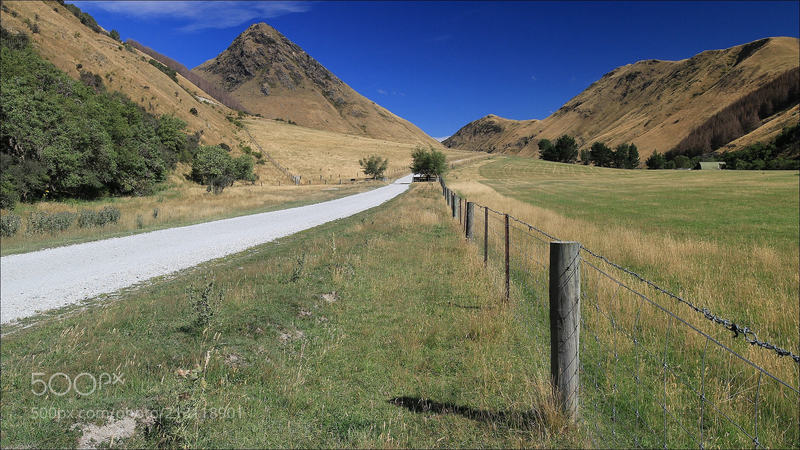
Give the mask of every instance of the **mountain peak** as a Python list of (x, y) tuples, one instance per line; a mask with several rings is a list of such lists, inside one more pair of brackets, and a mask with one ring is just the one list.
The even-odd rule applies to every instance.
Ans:
[(193, 69), (195, 73), (229, 92), (250, 111), (271, 118), (290, 120), (304, 126), (332, 131), (429, 144), (436, 142), (412, 124), (399, 118), (360, 95), (333, 74), (301, 48), (268, 24), (261, 22), (251, 25), (232, 41), (229, 47), (216, 57)]

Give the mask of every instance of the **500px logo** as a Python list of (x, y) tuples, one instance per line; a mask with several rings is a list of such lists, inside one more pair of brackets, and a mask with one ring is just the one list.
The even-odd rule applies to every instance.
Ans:
[(90, 373), (85, 372), (78, 374), (73, 378), (67, 374), (60, 372), (54, 373), (45, 381), (45, 373), (41, 372), (35, 372), (31, 374), (31, 392), (35, 395), (40, 396), (45, 395), (49, 392), (57, 396), (62, 396), (72, 391), (82, 396), (87, 396), (103, 389), (104, 386), (120, 384), (124, 384), (124, 380), (122, 374), (112, 373), (114, 374), (102, 373), (97, 377)]

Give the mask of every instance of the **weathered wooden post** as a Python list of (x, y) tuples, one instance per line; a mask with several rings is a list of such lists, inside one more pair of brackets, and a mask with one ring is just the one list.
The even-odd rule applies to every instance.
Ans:
[(458, 199), (458, 214), (459, 224), (460, 224), (464, 223), (462, 221), (463, 212), (462, 207), (462, 199), (460, 196)]
[(449, 189), (445, 188), (445, 195), (444, 193), (446, 200), (447, 206), (450, 206), (450, 198)]
[(510, 252), (509, 231), (510, 233), (509, 222), (509, 215), (505, 213), (505, 298), (507, 302), (510, 297), (510, 258), (509, 256)]
[(484, 265), (486, 266), (488, 263), (488, 217), (489, 219), (488, 212), (488, 207), (484, 207)]
[(465, 219), (466, 225), (465, 224), (466, 231), (466, 238), (471, 240), (473, 237), (473, 230), (474, 202), (467, 202), (466, 211), (466, 221)]
[(451, 193), (451, 202), (452, 214), (452, 218), (455, 218), (456, 216), (456, 200), (455, 202), (456, 195), (453, 193)]
[(565, 413), (573, 422), (577, 419), (579, 402), (579, 343), (580, 321), (580, 244), (576, 242), (555, 241), (550, 243), (549, 310), (551, 342), (551, 374), (555, 390)]

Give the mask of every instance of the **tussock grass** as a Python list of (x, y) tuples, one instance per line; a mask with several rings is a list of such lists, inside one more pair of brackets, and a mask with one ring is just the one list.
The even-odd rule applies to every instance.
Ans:
[[(134, 438), (112, 444), (125, 446), (258, 447), (520, 447), (585, 446), (580, 430), (569, 427), (551, 397), (543, 345), (527, 317), (535, 305), (520, 297), (505, 305), (492, 272), (483, 270), (481, 257), (461, 236), (455, 224), (448, 220), (436, 185), (415, 185), (411, 191), (375, 209), (203, 265), (178, 276), (122, 295), (119, 299), (59, 320), (49, 320), (2, 337), (2, 426), (0, 438), (4, 446), (74, 446), (81, 432), (72, 425), (86, 420), (33, 418), (32, 408), (53, 408), (72, 411), (132, 409), (150, 411), (157, 418), (149, 428), (140, 425)], [(78, 374), (108, 372), (123, 373), (126, 382), (91, 395), (36, 396), (31, 393), (31, 372)], [(225, 296), (203, 330), (181, 331), (193, 324), (192, 306), (184, 287), (212, 278)], [(227, 408), (232, 417), (210, 417), (211, 408)]]
[[(757, 331), (759, 338), (798, 352), (798, 299), (797, 234), (796, 173), (761, 174), (674, 172), (631, 172), (563, 165), (518, 158), (502, 158), (457, 170), (448, 176), (448, 185), (469, 199), (511, 214), (565, 240), (575, 240), (717, 314)], [(701, 435), (705, 446), (746, 446), (754, 444), (745, 434), (758, 435), (761, 444), (773, 446), (796, 446), (798, 442), (797, 395), (751, 367), (716, 345), (705, 346), (708, 340), (590, 268), (585, 262), (596, 264), (622, 282), (653, 299), (688, 322), (796, 388), (798, 384), (798, 365), (771, 352), (753, 347), (674, 300), (651, 289), (631, 277), (584, 254), (583, 288), (586, 325), (583, 337), (586, 388), (583, 408), (610, 445), (660, 446), (663, 442), (664, 414), (661, 404), (667, 404), (668, 443), (678, 446), (696, 446)], [(546, 269), (534, 261), (547, 262), (547, 246), (523, 235), (526, 230), (512, 227), (512, 281), (516, 289), (530, 289), (529, 296), (546, 298)], [(491, 261), (500, 262), (502, 227), (499, 220), (490, 218)], [(661, 360), (665, 351), (669, 365), (666, 390)], [(677, 214), (683, 217), (679, 227), (661, 219)], [(699, 393), (703, 388), (708, 401), (702, 414)], [(478, 238), (482, 240), (482, 214), (477, 214)], [(753, 417), (756, 409), (760, 410), (757, 434)], [(762, 216), (764, 225), (751, 223), (753, 216)], [(745, 428), (741, 431), (729, 419)], [(636, 410), (644, 419), (636, 420)]]

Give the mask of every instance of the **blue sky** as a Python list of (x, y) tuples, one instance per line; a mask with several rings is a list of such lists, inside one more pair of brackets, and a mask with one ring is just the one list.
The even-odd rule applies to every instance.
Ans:
[(491, 113), (514, 119), (544, 118), (606, 73), (619, 66), (645, 59), (681, 60), (705, 50), (724, 48), (771, 36), (799, 36), (800, 2), (687, 2), (435, 2), (147, 2), (125, 1), (121, 2), (73, 2), (94, 16), (105, 29), (118, 29), (123, 39), (132, 38), (192, 68), (220, 53), (250, 24), (261, 21), (272, 25), (360, 93), (414, 123), (433, 137), (448, 136), (466, 123)]

